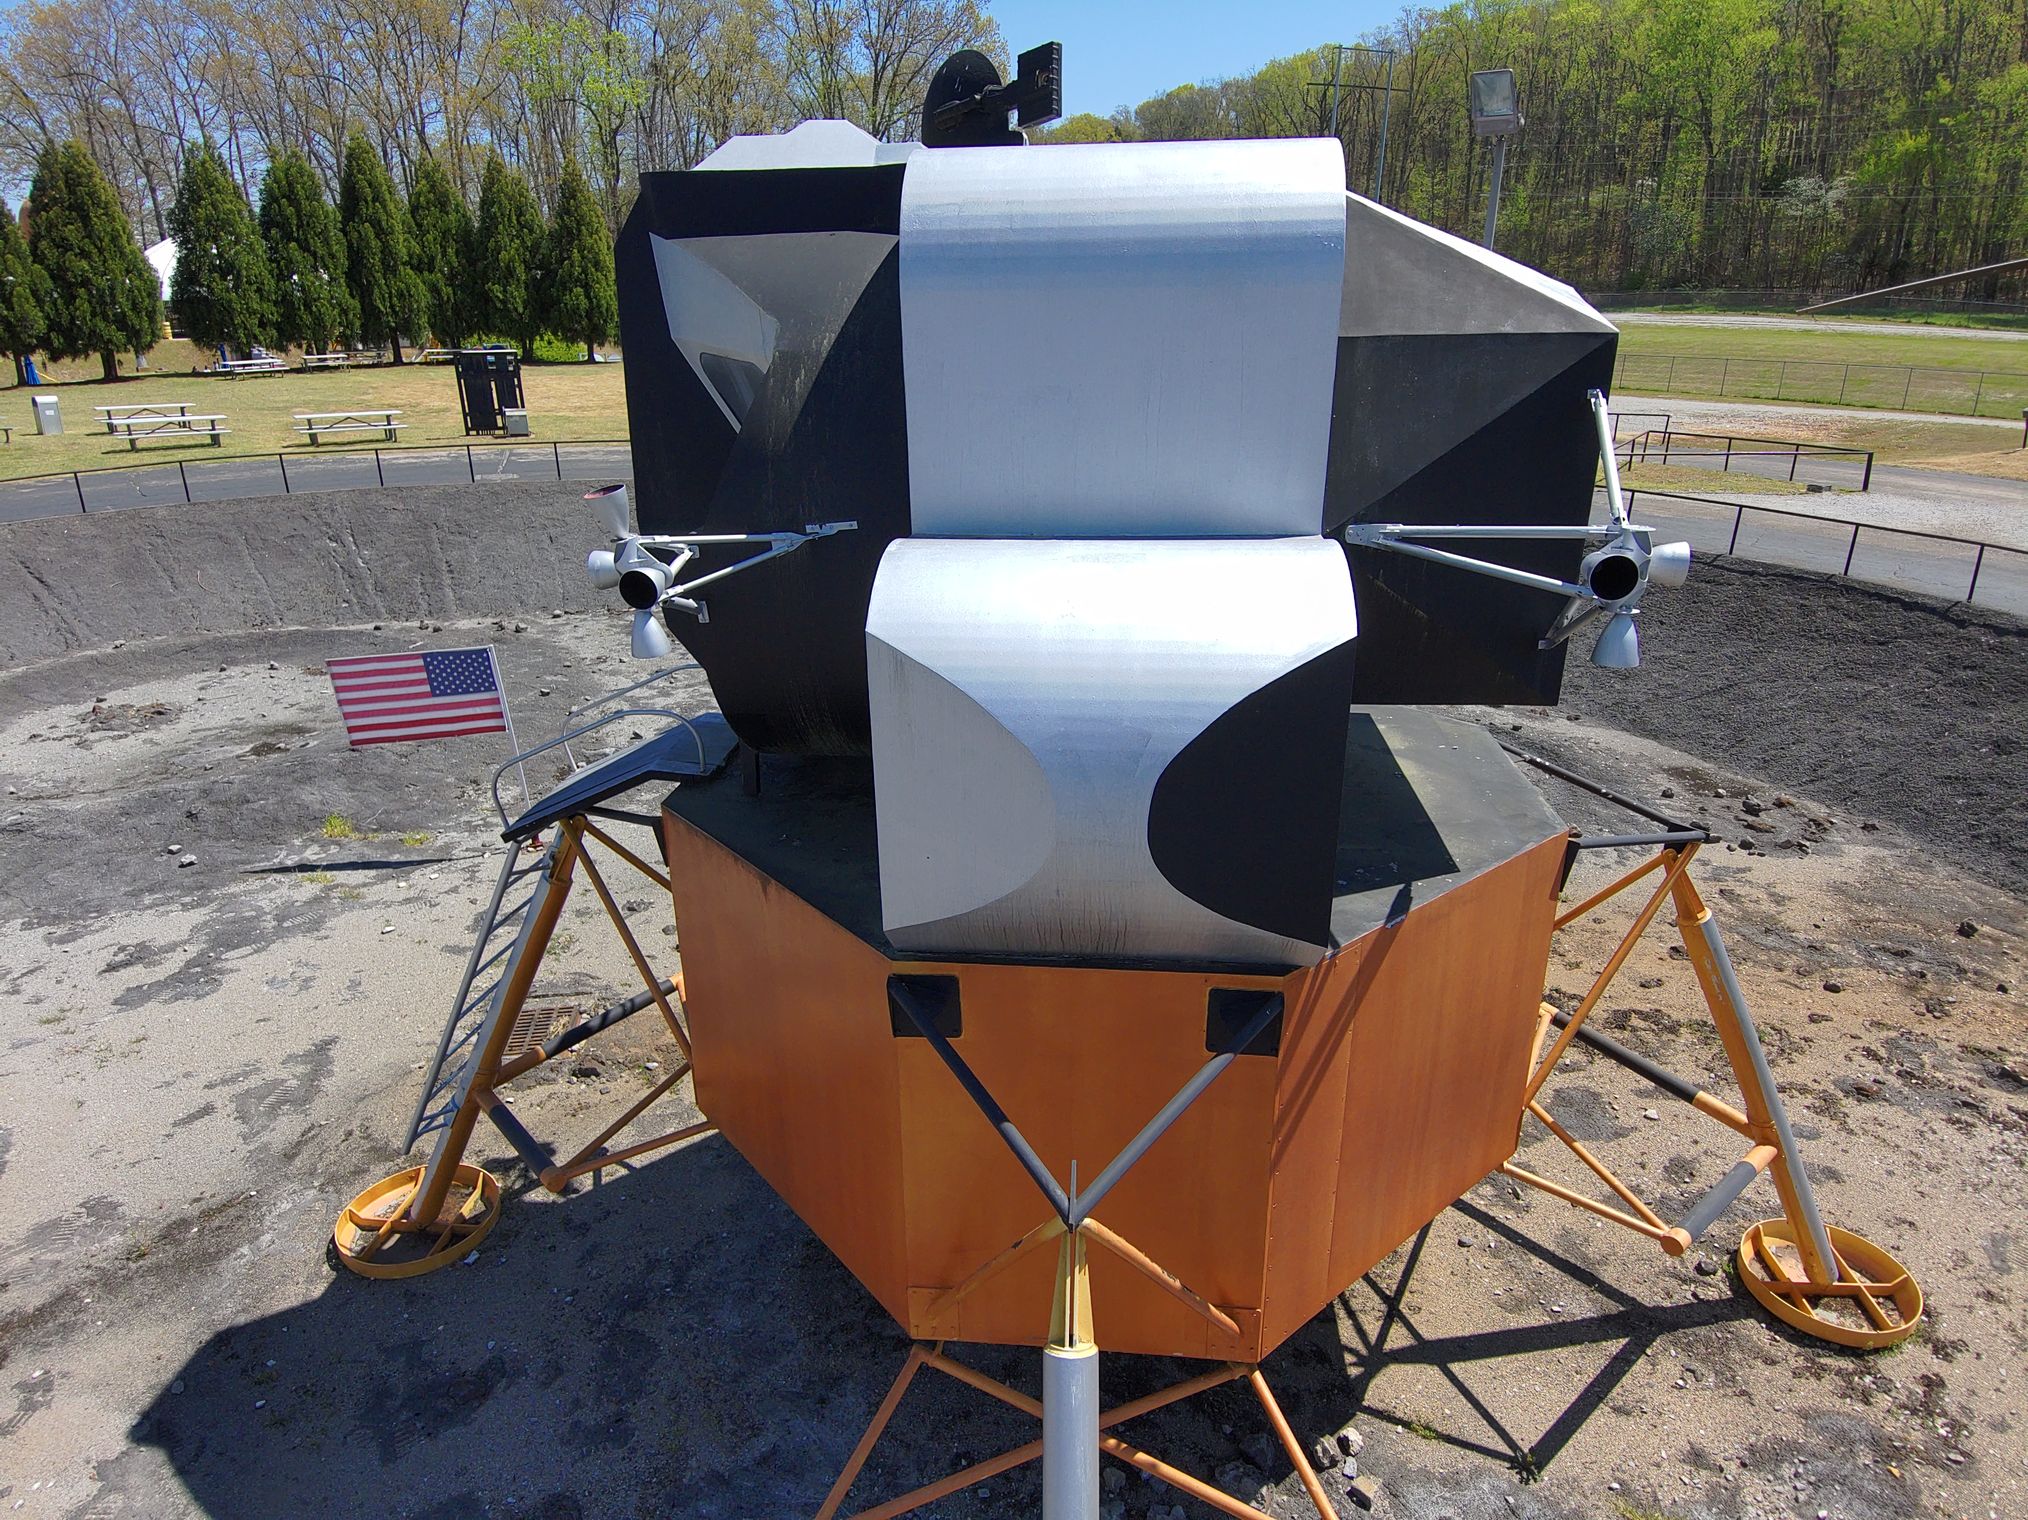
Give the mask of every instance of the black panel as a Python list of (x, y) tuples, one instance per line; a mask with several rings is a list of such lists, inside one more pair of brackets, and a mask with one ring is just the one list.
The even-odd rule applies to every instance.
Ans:
[(927, 1017), (933, 1029), (948, 1040), (962, 1037), (962, 1010), (959, 979), (952, 975), (907, 974), (889, 976), (887, 984), (892, 1034), (897, 1037), (922, 1038), (916, 1024), (901, 1008), (895, 995), (897, 987), (905, 989), (911, 996), (916, 1009)]
[(1236, 1053), (1243, 1055), (1278, 1055), (1283, 1021), (1279, 1009), (1284, 997), (1278, 990), (1213, 988), (1208, 991), (1205, 1047), (1208, 1052), (1223, 1053), (1232, 1050), (1236, 1041), (1267, 1004), (1277, 1004), (1277, 1012), (1244, 1049)]
[[(1353, 521), (1551, 523), (1581, 524), (1588, 519), (1597, 464), (1596, 432), (1586, 393), (1609, 385), (1617, 339), (1610, 332), (1340, 338), (1325, 516), (1331, 530)], [(1565, 648), (1536, 648), (1563, 603), (1555, 596), (1381, 550), (1349, 550), (1358, 601), (1361, 649), (1354, 699), (1371, 703), (1553, 703), (1560, 687)], [(1566, 579), (1574, 578), (1583, 550), (1579, 542), (1464, 541), (1442, 547)], [(1486, 418), (1474, 432), (1443, 448), (1459, 416)], [(1515, 376), (1544, 377), (1517, 396)], [(1436, 458), (1404, 468), (1434, 447)]]
[[(796, 530), (819, 521), (856, 520), (858, 527), (722, 581), (704, 591), (710, 622), (670, 614), (669, 629), (703, 664), (721, 708), (742, 741), (756, 749), (802, 753), (863, 754), (870, 748), (863, 627), (873, 579), (886, 544), (909, 532), (907, 455), (901, 366), (898, 255), (891, 249), (835, 332), (798, 330), (785, 323), (770, 372), (729, 388), (744, 410), (734, 430), (671, 336), (650, 239), (823, 232), (898, 233), (901, 165), (820, 170), (714, 171), (644, 175), (640, 199), (619, 240), (617, 266), (639, 525), (644, 532), (757, 532)], [(753, 551), (736, 546), (707, 550), (693, 573), (707, 573)]]
[(1164, 768), (1151, 797), (1147, 835), (1151, 858), (1167, 880), (1191, 899), (1232, 920), (1311, 944), (1327, 944), (1346, 737), (1345, 715), (1354, 673), (1354, 644), (1349, 641), (1302, 664), (1244, 698), (1209, 725)]
[(1399, 764), (1371, 713), (1355, 710), (1348, 720), (1339, 831), (1334, 864), (1334, 894), (1342, 896), (1446, 875), (1460, 868), (1412, 781)]

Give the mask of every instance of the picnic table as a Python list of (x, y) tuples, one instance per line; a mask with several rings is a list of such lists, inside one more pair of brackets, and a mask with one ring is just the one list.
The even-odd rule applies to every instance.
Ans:
[(286, 373), (287, 362), (275, 356), (237, 360), (220, 360), (210, 372), (233, 378), (265, 374)]
[(114, 419), (111, 425), (116, 434), (126, 438), (132, 450), (137, 450), (139, 442), (155, 438), (205, 436), (216, 446), (230, 429), (224, 426), (227, 416), (220, 414), (203, 415), (185, 413), (171, 417), (133, 417)]
[(376, 347), (355, 347), (349, 351), (349, 358), (355, 363), (379, 364), (385, 360), (385, 349)]
[(116, 423), (133, 418), (169, 420), (189, 416), (191, 402), (161, 402), (94, 406), (94, 410), (110, 434), (119, 432)]
[(421, 349), (416, 356), (417, 363), (435, 363), (450, 362), (456, 358), (458, 350), (440, 347)]
[(301, 357), (304, 369), (323, 368), (347, 368), (353, 361), (353, 355), (342, 351), (323, 353), (306, 353)]
[(378, 432), (389, 442), (396, 441), (398, 430), (408, 425), (396, 420), (401, 414), (400, 409), (357, 409), (352, 411), (305, 413), (294, 414), (296, 423), (295, 431), (305, 434), (313, 445), (320, 443), (320, 435), (339, 433)]

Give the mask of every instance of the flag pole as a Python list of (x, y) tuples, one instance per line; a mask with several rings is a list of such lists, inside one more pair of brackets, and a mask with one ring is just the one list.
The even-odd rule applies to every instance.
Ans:
[[(510, 756), (518, 757), (521, 752), (512, 724), (511, 709), (503, 677), (499, 667), (494, 647), (489, 643), (486, 647), (495, 685), (500, 695), (503, 720), (510, 746)], [(533, 807), (533, 795), (525, 771), (525, 765), (516, 757), (515, 766), (524, 794), (525, 805)]]

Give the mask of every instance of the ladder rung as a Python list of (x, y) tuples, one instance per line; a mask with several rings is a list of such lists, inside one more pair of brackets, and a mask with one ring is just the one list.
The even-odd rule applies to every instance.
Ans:
[(455, 1013), (454, 1020), (464, 1020), (477, 1008), (483, 1005), (499, 987), (500, 979), (496, 978), (493, 982), (489, 983), (483, 991), (473, 994)]
[(477, 980), (480, 975), (503, 957), (511, 953), (516, 940), (510, 939), (497, 950), (473, 967), (472, 980)]
[(498, 932), (527, 910), (534, 901), (536, 897), (532, 894), (511, 907), (503, 908), (491, 921), (482, 932), (481, 943), (488, 941)]

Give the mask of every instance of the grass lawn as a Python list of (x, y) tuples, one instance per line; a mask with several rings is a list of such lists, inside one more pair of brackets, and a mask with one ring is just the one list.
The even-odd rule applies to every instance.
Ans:
[[(148, 372), (109, 383), (84, 377), (98, 374), (96, 361), (59, 367), (57, 382), (35, 388), (35, 393), (60, 396), (65, 433), (46, 438), (34, 434), (28, 390), (10, 384), (0, 391), (0, 421), (14, 426), (13, 443), (0, 449), (0, 479), (140, 463), (153, 459), (204, 460), (258, 454), (309, 455), (377, 445), (381, 435), (353, 435), (367, 442), (313, 444), (293, 430), (295, 413), (368, 408), (401, 410), (401, 446), (464, 442), (454, 371), (445, 364), (300, 371), (235, 379), (191, 374), (198, 357), (191, 344), (166, 342), (150, 354)], [(628, 435), (620, 364), (536, 364), (523, 367), (523, 386), (535, 440), (625, 439)], [(132, 447), (94, 421), (94, 406), (187, 401), (193, 413), (224, 415), (229, 434), (218, 446), (205, 441), (155, 440)]]
[[(1883, 310), (1817, 313), (1806, 320), (1851, 322), (1856, 325), (1868, 323), (1889, 323), (1953, 329), (2028, 332), (2028, 315), (2011, 312), (1988, 312), (1972, 313), (1916, 308), (1905, 310), (1891, 309)], [(1793, 307), (1658, 303), (1650, 306), (1616, 306), (1605, 312), (1609, 317), (1622, 312), (1680, 315), (1798, 317)]]
[(1954, 331), (1947, 335), (1885, 333), (1860, 322), (1845, 331), (1831, 332), (1805, 328), (1793, 331), (1764, 326), (1628, 325), (1621, 331), (1620, 348), (1624, 354), (1677, 354), (2002, 372), (2028, 372), (2028, 346), (2016, 340), (1983, 336), (1973, 330)]
[(1618, 392), (1791, 401), (2017, 418), (2028, 403), (2028, 344), (1967, 332), (1944, 335), (1891, 333), (1857, 323), (1845, 331), (1712, 326), (1631, 324), (1622, 329), (1616, 385)]
[[(1628, 490), (1642, 489), (1700, 495), (1728, 492), (1750, 492), (1769, 495), (1808, 494), (1809, 486), (1804, 482), (1676, 465), (1634, 463), (1620, 467), (1621, 485)], [(1602, 471), (1597, 483), (1603, 485)]]

